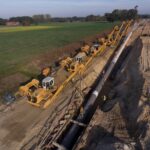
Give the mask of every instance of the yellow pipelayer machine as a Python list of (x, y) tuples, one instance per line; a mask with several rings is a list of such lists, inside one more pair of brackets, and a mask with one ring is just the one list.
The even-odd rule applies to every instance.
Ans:
[(34, 106), (38, 107), (47, 108), (50, 104), (54, 102), (56, 98), (62, 91), (73, 78), (78, 74), (82, 73), (93, 59), (95, 57), (102, 53), (107, 47), (112, 47), (110, 46), (116, 47), (119, 43), (122, 38), (126, 33), (128, 29), (132, 22), (133, 21), (126, 21), (128, 22), (123, 22), (121, 26), (120, 27), (116, 26), (114, 28), (112, 32), (105, 38), (98, 39), (92, 46), (90, 46), (86, 44), (82, 47), (81, 46), (80, 52), (76, 54), (74, 58), (68, 57), (64, 59), (60, 62), (60, 68), (64, 68), (68, 73), (69, 75), (68, 77), (60, 86), (56, 87), (55, 84), (55, 78), (51, 76), (51, 68), (46, 68), (41, 72), (44, 77), (41, 81), (34, 79), (30, 82), (24, 86), (20, 86), (18, 93), (22, 96), (26, 96), (28, 99), (28, 103)]

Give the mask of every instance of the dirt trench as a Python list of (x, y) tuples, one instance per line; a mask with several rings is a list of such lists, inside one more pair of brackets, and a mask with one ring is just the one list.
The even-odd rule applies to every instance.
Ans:
[[(142, 27), (139, 27), (132, 37), (132, 38), (128, 44), (128, 48), (131, 50), (128, 56), (124, 61), (122, 65), (115, 78), (108, 81), (106, 85), (105, 92), (103, 93), (108, 101), (107, 100), (104, 104), (100, 104), (95, 113), (88, 127), (80, 140), (79, 145), (74, 149), (79, 150), (93, 150), (91, 149), (98, 150), (150, 150), (150, 107), (149, 109), (150, 103), (150, 99), (147, 95), (147, 90), (150, 86), (149, 61), (150, 60), (149, 53), (149, 46), (146, 46), (148, 48), (145, 48), (145, 43), (140, 35), (142, 31)], [(111, 109), (106, 111), (106, 108), (110, 107)], [(146, 42), (149, 43), (148, 36)], [(99, 99), (102, 101), (102, 98)]]

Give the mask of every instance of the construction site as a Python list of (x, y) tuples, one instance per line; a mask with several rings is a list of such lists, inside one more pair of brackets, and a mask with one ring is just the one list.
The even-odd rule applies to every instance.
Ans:
[(137, 20), (129, 20), (123, 21), (113, 27), (107, 34), (98, 36), (97, 38), (90, 42), (85, 41), (79, 49), (75, 49), (73, 54), (55, 61), (55, 65), (50, 65), (42, 69), (40, 74), (36, 77), (19, 86), (17, 90), (13, 95), (9, 95), (4, 98), (9, 102), (5, 105), (0, 105), (0, 150), (83, 150), (149, 150), (150, 148), (150, 91), (150, 19), (139, 19)]

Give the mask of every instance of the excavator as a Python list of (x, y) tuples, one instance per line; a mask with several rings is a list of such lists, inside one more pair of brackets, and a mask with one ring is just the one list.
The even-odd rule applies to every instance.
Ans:
[(90, 50), (90, 46), (86, 43), (84, 43), (82, 47), (80, 49), (79, 53), (78, 53), (73, 57), (75, 58), (67, 57), (60, 61), (60, 63), (59, 63), (61, 67), (66, 69), (67, 71), (72, 72), (76, 71), (78, 67), (78, 65), (82, 65), (81, 64), (89, 54)]
[(40, 80), (41, 80), (46, 77), (50, 75), (51, 73), (51, 69), (52, 71), (51, 67), (47, 67), (42, 70), (40, 75), (39, 76), (40, 79), (33, 79), (28, 83), (26, 85), (20, 86), (18, 92), (14, 95), (19, 96), (26, 96), (31, 94), (34, 90), (34, 89), (38, 88), (39, 84), (40, 84)]
[(30, 82), (23, 86), (20, 86), (18, 92), (16, 93), (16, 97), (17, 95), (22, 96), (26, 96), (32, 93), (35, 88), (38, 88), (39, 82), (37, 79), (32, 79)]
[(117, 26), (115, 26), (113, 30), (109, 35), (108, 33), (107, 40), (107, 46), (111, 46), (115, 38), (115, 32), (116, 34), (119, 30), (119, 27)]
[(87, 57), (88, 56), (84, 53), (86, 52), (79, 52), (74, 58), (72, 62), (69, 64), (68, 65), (66, 69), (68, 70), (66, 71), (72, 72), (70, 73), (77, 71), (77, 69), (80, 67), (78, 66), (82, 67), (80, 66), (84, 67), (83, 63)]
[(59, 64), (62, 68), (66, 68), (73, 60), (71, 57), (67, 57), (65, 58), (59, 62)]
[(97, 41), (92, 45), (94, 46), (91, 46), (90, 53), (91, 56), (95, 57), (96, 56), (103, 51), (104, 51), (107, 45), (106, 39), (105, 38), (101, 38), (99, 39), (98, 37)]
[(80, 51), (85, 53), (87, 56), (89, 54), (90, 46), (86, 43), (85, 42), (83, 46), (82, 46)]
[(28, 103), (30, 103), (30, 104), (35, 106), (38, 107), (42, 106), (44, 103), (41, 102), (46, 102), (48, 99), (52, 97), (55, 92), (56, 92), (57, 88), (58, 87), (54, 86), (54, 78), (49, 76), (45, 78), (44, 78), (41, 83), (42, 84), (37, 86), (39, 87), (35, 87), (35, 90), (31, 93), (29, 93), (27, 97), (28, 97)]

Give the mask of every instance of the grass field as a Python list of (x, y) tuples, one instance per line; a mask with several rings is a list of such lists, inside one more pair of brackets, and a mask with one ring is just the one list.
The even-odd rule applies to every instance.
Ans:
[(35, 26), (23, 27), (0, 27), (0, 78), (19, 72), (22, 72), (26, 65), (28, 61), (28, 63), (34, 58), (40, 54), (45, 53), (51, 51), (51, 49), (59, 48), (71, 43), (79, 41), (85, 38), (86, 37), (97, 34), (104, 30), (111, 28), (114, 24), (115, 23), (54, 23), (56, 24), (51, 24)]

